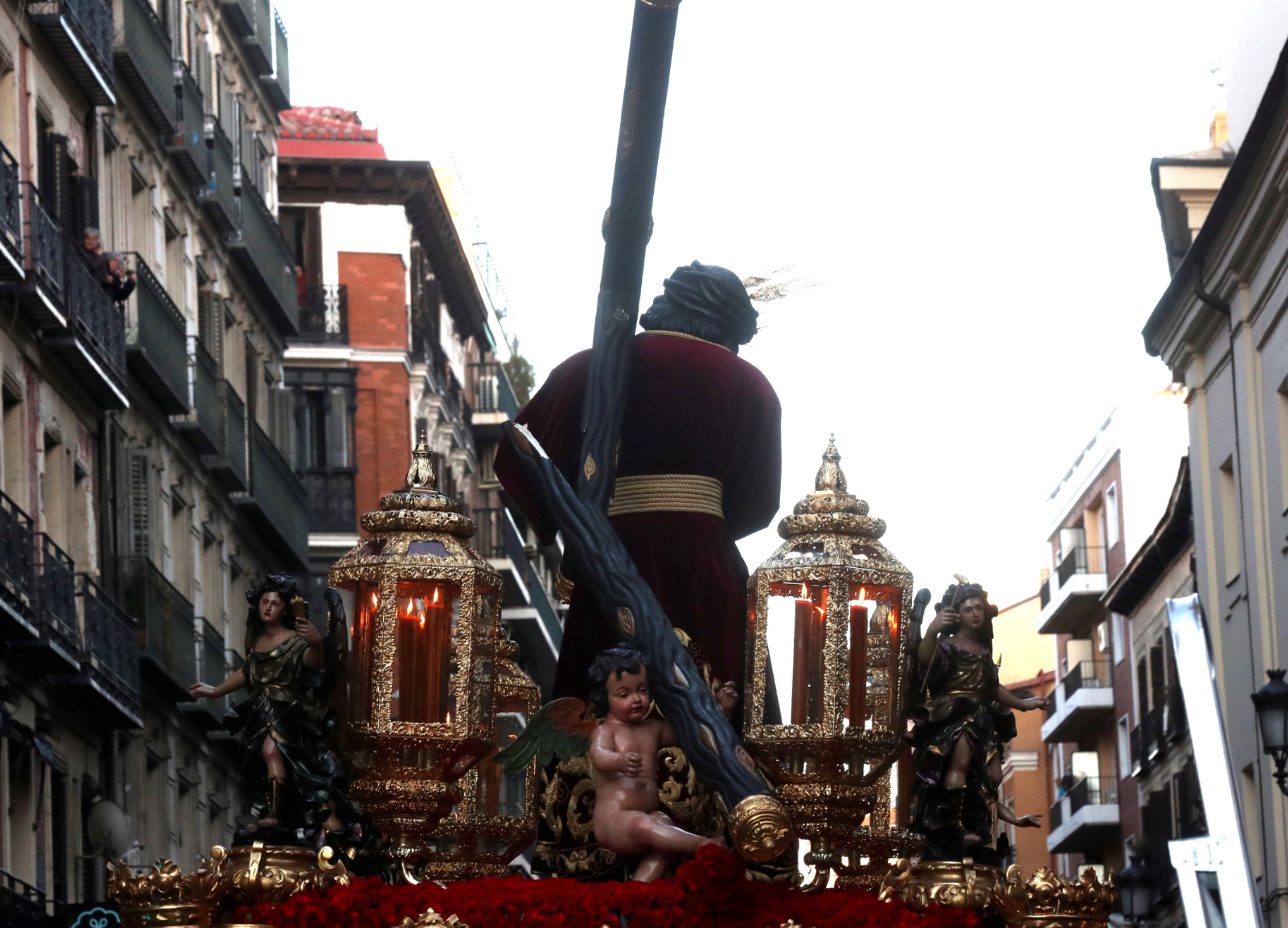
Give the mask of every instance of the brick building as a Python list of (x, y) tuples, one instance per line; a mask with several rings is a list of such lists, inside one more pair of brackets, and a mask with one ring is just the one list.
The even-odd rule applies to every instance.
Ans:
[(364, 128), (353, 112), (318, 106), (285, 112), (278, 142), (283, 225), (298, 267), (302, 325), (286, 354), (285, 384), (293, 391), (295, 416), (294, 463), (308, 493), (310, 580), (316, 590), (331, 562), (359, 541), (359, 514), (377, 509), (381, 495), (403, 484), (415, 434), (427, 433), (441, 490), (458, 499), (479, 526), (472, 544), (506, 577), (502, 621), (521, 648), (521, 665), (548, 690), (563, 631), (553, 583), (560, 555), (557, 547), (541, 550), (517, 508), (507, 503), (490, 467), (503, 422), (520, 408), (503, 365), (510, 352), (486, 282), (452, 203), (429, 162), (388, 160), (375, 130)]

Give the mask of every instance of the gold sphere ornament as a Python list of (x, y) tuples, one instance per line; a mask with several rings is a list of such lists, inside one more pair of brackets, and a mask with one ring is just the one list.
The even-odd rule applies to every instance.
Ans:
[(817, 867), (811, 890), (826, 886), (830, 870), (838, 874), (838, 885), (876, 889), (893, 859), (918, 852), (921, 840), (892, 815), (891, 769), (904, 751), (905, 715), (914, 606), (911, 574), (880, 541), (886, 523), (869, 515), (869, 505), (849, 492), (834, 439), (823, 454), (814, 489), (777, 526), (784, 543), (756, 570), (749, 582), (745, 743), (776, 788), (797, 835), (811, 842), (807, 861)]
[(414, 868), (430, 854), (426, 842), (438, 822), (463, 798), (459, 779), (495, 748), (495, 647), (502, 577), (467, 544), (476, 524), (458, 511), (458, 503), (436, 490), (430, 453), (422, 431), (403, 488), (382, 497), (379, 511), (362, 515), (361, 526), (371, 536), (331, 566), (328, 581), (352, 601), (351, 649), (346, 671), (340, 753), (353, 772), (350, 795), (391, 842), (389, 852), (405, 878), (413, 878)]

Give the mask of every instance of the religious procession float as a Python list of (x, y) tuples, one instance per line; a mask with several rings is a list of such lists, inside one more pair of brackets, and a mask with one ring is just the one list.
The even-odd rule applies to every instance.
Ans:
[[(552, 699), (544, 705), (499, 622), (503, 579), (469, 544), (476, 525), (438, 488), (422, 435), (403, 486), (361, 518), (364, 540), (331, 568), (324, 610), (306, 603), (289, 575), (266, 576), (247, 591), (246, 663), (219, 684), (193, 684), (194, 698), (239, 698), (224, 723), (238, 740), (242, 770), (257, 797), (231, 847), (215, 847), (195, 871), (162, 860), (144, 871), (113, 865), (108, 890), (128, 926), (424, 927), (821, 928), (825, 926), (1106, 926), (1118, 893), (1089, 870), (1072, 883), (1048, 871), (1002, 870), (997, 821), (1028, 828), (1037, 818), (998, 802), (1003, 756), (1016, 728), (1014, 713), (1045, 708), (1042, 697), (1019, 698), (1000, 685), (992, 648), (993, 607), (982, 585), (957, 576), (924, 617), (933, 597), (881, 542), (886, 526), (848, 489), (835, 442), (828, 442), (814, 485), (777, 526), (783, 544), (749, 576), (733, 541), (770, 524), (780, 505), (780, 408), (771, 385), (737, 353), (757, 332), (757, 310), (735, 273), (696, 262), (676, 269), (643, 316), (639, 309), (678, 0), (637, 0), (592, 349), (562, 363), (507, 430), (494, 470), (541, 537), (564, 541), (559, 587), (569, 606)], [(509, 862), (535, 841), (534, 879), (510, 874)]]

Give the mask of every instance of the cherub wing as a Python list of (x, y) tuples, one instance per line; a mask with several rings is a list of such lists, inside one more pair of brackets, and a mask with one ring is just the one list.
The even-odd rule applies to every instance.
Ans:
[(556, 757), (564, 761), (583, 755), (589, 750), (591, 737), (597, 725), (596, 721), (583, 719), (587, 706), (582, 700), (571, 697), (565, 697), (550, 702), (543, 706), (529, 722), (515, 740), (495, 755), (493, 761), (504, 766), (506, 772), (515, 773), (523, 771), (535, 756), (544, 768)]

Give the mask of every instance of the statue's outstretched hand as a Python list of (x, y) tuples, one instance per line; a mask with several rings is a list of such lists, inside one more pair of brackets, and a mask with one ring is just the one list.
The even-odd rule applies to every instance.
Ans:
[(1037, 709), (1041, 709), (1045, 710), (1049, 707), (1048, 700), (1042, 697), (1031, 697), (1021, 700), (1022, 706), (1022, 711), (1029, 711)]
[(196, 699), (208, 699), (215, 698), (215, 687), (199, 682), (192, 685), (189, 690), (190, 696)]
[(941, 634), (955, 634), (960, 626), (961, 620), (960, 616), (954, 609), (946, 608), (939, 611), (933, 620), (928, 632), (928, 637), (935, 637)]
[(732, 681), (725, 681), (717, 690), (714, 695), (717, 703), (723, 714), (728, 717), (738, 702), (740, 698), (735, 685)]
[(1040, 820), (1042, 816), (1039, 814), (1028, 814), (1017, 819), (1014, 826), (1022, 828), (1034, 828), (1041, 827)]
[(305, 640), (311, 646), (317, 646), (321, 645), (323, 638), (321, 633), (313, 622), (305, 617), (299, 617), (296, 621), (295, 629)]

